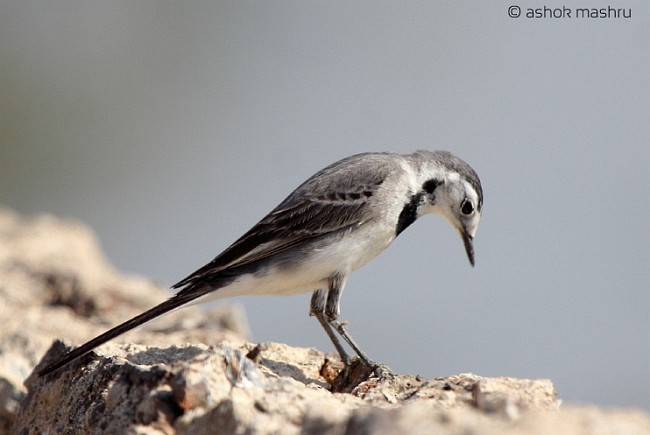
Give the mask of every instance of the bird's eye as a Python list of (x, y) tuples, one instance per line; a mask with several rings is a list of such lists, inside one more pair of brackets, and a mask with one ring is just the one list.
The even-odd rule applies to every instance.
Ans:
[(461, 207), (461, 211), (464, 215), (468, 215), (472, 214), (474, 210), (474, 206), (472, 204), (469, 200), (465, 199)]

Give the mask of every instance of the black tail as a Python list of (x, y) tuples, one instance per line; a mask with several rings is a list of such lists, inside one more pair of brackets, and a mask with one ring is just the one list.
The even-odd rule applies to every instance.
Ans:
[(80, 346), (67, 353), (57, 360), (43, 368), (38, 373), (39, 376), (44, 376), (87, 354), (95, 348), (114, 338), (139, 326), (149, 321), (204, 295), (207, 291), (197, 291), (197, 289), (187, 289), (188, 291), (184, 290), (162, 303), (135, 317), (109, 330)]

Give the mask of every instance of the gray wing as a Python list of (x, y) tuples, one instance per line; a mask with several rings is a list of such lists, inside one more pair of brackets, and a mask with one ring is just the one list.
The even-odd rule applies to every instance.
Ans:
[(209, 263), (173, 286), (177, 288), (188, 286), (192, 287), (224, 270), (249, 264), (285, 251), (299, 244), (324, 235), (359, 226), (370, 218), (369, 201), (389, 175), (401, 168), (396, 154), (382, 153), (366, 153), (349, 157), (333, 164), (315, 174), (300, 186), (262, 220)]

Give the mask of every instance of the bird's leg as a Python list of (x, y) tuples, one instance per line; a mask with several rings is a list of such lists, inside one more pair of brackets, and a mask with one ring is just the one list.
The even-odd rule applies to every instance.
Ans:
[(324, 312), (325, 308), (325, 301), (327, 297), (327, 292), (321, 289), (314, 292), (312, 295), (310, 306), (310, 315), (315, 316), (329, 337), (340, 356), (345, 366), (348, 367), (350, 363), (350, 359), (347, 353), (341, 344), (332, 327), (329, 320), (325, 316)]
[(328, 320), (324, 317), (323, 313), (315, 314), (315, 316), (319, 321), (329, 337), (340, 356), (343, 362), (346, 367), (350, 365), (350, 358), (337, 337)]
[(348, 332), (346, 328), (344, 322), (339, 322), (335, 320), (330, 320), (330, 324), (334, 327), (341, 336), (350, 346), (357, 354), (363, 363), (370, 367), (377, 367), (378, 365), (372, 360), (362, 351)]
[(340, 275), (336, 274), (330, 280), (329, 290), (327, 293), (327, 298), (324, 310), (325, 315), (330, 326), (336, 330), (339, 334), (357, 354), (363, 363), (370, 367), (375, 367), (376, 365), (373, 361), (368, 358), (366, 354), (362, 351), (347, 331), (343, 322), (337, 322), (340, 312), (340, 299), (345, 283), (347, 277), (344, 275)]

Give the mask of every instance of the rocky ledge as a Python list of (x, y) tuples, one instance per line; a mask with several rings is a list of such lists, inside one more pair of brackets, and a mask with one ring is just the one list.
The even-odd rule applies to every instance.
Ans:
[(149, 280), (120, 274), (106, 262), (91, 231), (79, 223), (46, 216), (26, 219), (0, 207), (0, 433), (36, 434), (41, 433), (156, 433), (357, 434), (433, 433), (448, 434), (650, 434), (650, 417), (641, 411), (604, 409), (592, 406), (561, 406), (550, 380), (487, 378), (468, 373), (431, 379), (382, 371), (368, 372), (357, 365), (343, 381), (338, 357), (313, 349), (294, 348), (276, 343), (253, 344), (247, 341), (247, 327), (242, 312), (236, 307), (221, 306), (211, 311), (190, 307), (126, 334), (92, 353), (45, 377), (38, 377), (36, 371), (70, 348), (58, 338), (77, 344), (163, 300), (169, 293)]

